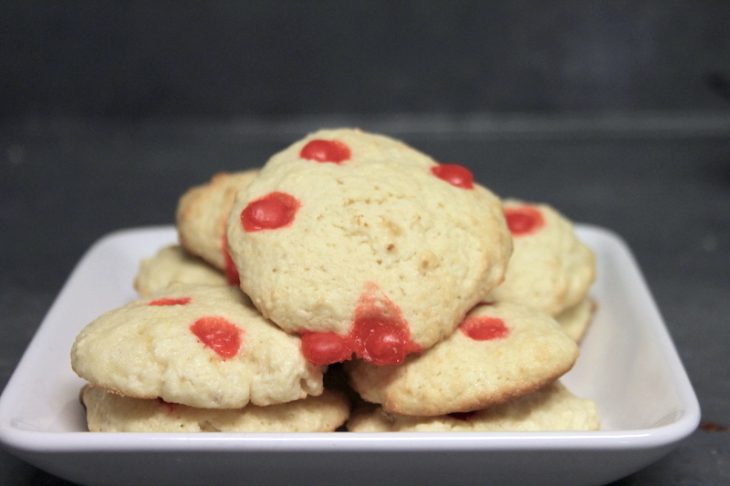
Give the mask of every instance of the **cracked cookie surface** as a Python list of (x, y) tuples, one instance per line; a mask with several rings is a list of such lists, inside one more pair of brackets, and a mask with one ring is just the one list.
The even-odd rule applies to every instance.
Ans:
[(507, 268), (504, 282), (490, 292), (485, 300), (494, 302), (509, 301), (531, 306), (554, 316), (567, 309), (576, 305), (586, 297), (596, 273), (595, 258), (591, 250), (579, 240), (570, 221), (549, 205), (530, 203), (507, 198), (503, 203), (506, 219), (514, 238), (514, 250)]
[(578, 346), (560, 328), (556, 321), (548, 315), (525, 306), (506, 302), (497, 304), (478, 306), (469, 313), (452, 336), (418, 356), (412, 356), (399, 366), (375, 366), (359, 361), (346, 363), (345, 368), (349, 375), (351, 384), (365, 401), (382, 404), (385, 411), (404, 415), (431, 416), (483, 409), (530, 393), (555, 381), (572, 367), (578, 355)]
[(142, 260), (137, 274), (134, 281), (134, 287), (140, 296), (145, 297), (171, 288), (176, 285), (194, 285), (227, 286), (228, 282), (224, 274), (202, 260), (189, 254), (178, 245), (171, 245), (161, 249), (153, 256)]
[(217, 268), (224, 271), (231, 284), (238, 284), (238, 273), (230, 258), (226, 236), (226, 226), (229, 214), (234, 203), (237, 192), (247, 187), (256, 177), (258, 173), (257, 168), (244, 171), (231, 173), (222, 172), (213, 176), (209, 182), (191, 188), (182, 195), (178, 203), (176, 214), (176, 225), (181, 246), (188, 252), (201, 258)]
[(430, 347), (452, 333), (465, 314), (492, 288), (501, 282), (511, 250), (511, 240), (498, 198), (473, 182), (469, 170), (455, 164), (442, 164), (394, 139), (353, 129), (321, 130), (304, 138), (271, 158), (257, 177), (240, 195), (229, 218), (228, 238), (231, 254), (241, 275), (241, 286), (261, 312), (287, 332), (301, 334), (312, 361), (322, 364), (343, 361), (354, 355), (376, 364), (400, 363), (408, 354)]
[(83, 329), (76, 339), (71, 352), (72, 366), (75, 372), (90, 383), (128, 397), (154, 399), (159, 397), (168, 402), (183, 404), (199, 408), (241, 408), (250, 403), (262, 406), (297, 400), (322, 393), (322, 368), (308, 363), (302, 354), (300, 338), (285, 333), (262, 317), (251, 305), (247, 298), (236, 287), (185, 287), (142, 299), (102, 315)]

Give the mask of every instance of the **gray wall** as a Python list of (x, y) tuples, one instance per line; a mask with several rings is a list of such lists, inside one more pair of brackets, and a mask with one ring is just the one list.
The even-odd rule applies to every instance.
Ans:
[(0, 116), (57, 114), (138, 117), (176, 115), (264, 115), (342, 113), (368, 114), (407, 112), (417, 113), (506, 112), (530, 113), (660, 111), (730, 110), (730, 1), (637, 0), (633, 1), (554, 1), (494, 0), (485, 2), (424, 0), (420, 2), (272, 1), (171, 2), (167, 1), (37, 1), (7, 0), (0, 16)]

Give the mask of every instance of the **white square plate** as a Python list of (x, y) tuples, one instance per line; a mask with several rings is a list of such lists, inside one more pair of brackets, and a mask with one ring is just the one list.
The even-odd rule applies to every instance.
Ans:
[(700, 416), (698, 402), (661, 317), (634, 260), (625, 244), (613, 232), (578, 224), (579, 236), (596, 252), (599, 277), (591, 293), (600, 306), (581, 346), (581, 357), (563, 382), (576, 394), (596, 400), (602, 419), (601, 432), (506, 433), (388, 433), (376, 434), (330, 433), (309, 434), (147, 433), (85, 433), (83, 412), (77, 396), (83, 383), (70, 369), (69, 352), (76, 334), (99, 314), (135, 299), (131, 283), (140, 259), (152, 255), (159, 247), (176, 241), (173, 227), (140, 228), (116, 232), (101, 239), (85, 255), (72, 274), (35, 335), (0, 399), (0, 441), (15, 455), (55, 475), (81, 484), (224, 484), (291, 483), (385, 484), (497, 482), (501, 483), (600, 484), (625, 476), (658, 459), (696, 428)]

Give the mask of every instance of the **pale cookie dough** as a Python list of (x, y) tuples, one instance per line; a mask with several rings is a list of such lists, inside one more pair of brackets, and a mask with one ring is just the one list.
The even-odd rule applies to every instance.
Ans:
[(86, 410), (88, 430), (93, 432), (332, 432), (345, 422), (349, 414), (348, 400), (340, 393), (325, 390), (322, 395), (265, 407), (250, 405), (240, 409), (224, 410), (194, 408), (183, 405), (167, 403), (159, 399), (155, 400), (130, 398), (110, 393), (99, 387), (87, 386), (82, 390), (81, 398)]
[(505, 302), (493, 305), (481, 305), (472, 310), (452, 336), (419, 356), (412, 356), (401, 366), (373, 366), (363, 362), (346, 363), (345, 369), (349, 372), (351, 384), (364, 400), (381, 404), (387, 412), (418, 416), (432, 416), (483, 409), (530, 393), (554, 381), (570, 369), (578, 356), (577, 344), (565, 334), (550, 316), (525, 306)]
[[(228, 238), (231, 254), (241, 275), (241, 286), (262, 313), (289, 333), (320, 333), (311, 340), (305, 335), (305, 349), (314, 340), (319, 350), (325, 348), (332, 354), (320, 360), (324, 363), (346, 360), (351, 353), (377, 364), (400, 363), (406, 354), (430, 347), (451, 334), (463, 317), (489, 290), (501, 282), (511, 251), (511, 237), (505, 223), (500, 202), (489, 190), (472, 183), (470, 171), (460, 166), (440, 165), (427, 156), (394, 139), (351, 129), (340, 129), (315, 132), (270, 158), (258, 177), (239, 197), (229, 219)], [(303, 155), (313, 143), (335, 144), (336, 162), (309, 160)], [(329, 339), (324, 346), (319, 339)]]
[(593, 401), (576, 397), (561, 384), (557, 382), (540, 390), (513, 401), (470, 413), (429, 417), (417, 417), (386, 413), (379, 407), (372, 410), (365, 409), (355, 412), (348, 422), (347, 427), (350, 432), (460, 432), (483, 431), (497, 432), (518, 431), (591, 431), (599, 429), (600, 424), (596, 405)]
[(151, 399), (159, 397), (166, 401), (201, 408), (241, 408), (250, 403), (263, 406), (301, 399), (322, 392), (322, 369), (307, 362), (301, 352), (300, 338), (285, 333), (264, 319), (236, 287), (184, 287), (152, 297), (139, 300), (103, 315), (90, 324), (77, 336), (71, 352), (72, 366), (77, 374), (92, 384), (129, 397)]
[(202, 260), (187, 253), (179, 245), (172, 245), (161, 249), (152, 257), (142, 260), (137, 274), (134, 281), (134, 287), (141, 297), (145, 297), (168, 289), (175, 285), (198, 285), (224, 286), (228, 284), (225, 275)]
[(595, 279), (595, 259), (591, 250), (578, 239), (571, 223), (557, 211), (548, 205), (528, 203), (515, 200), (505, 200), (503, 204), (508, 223), (514, 235), (514, 251), (509, 263), (504, 282), (488, 294), (487, 301), (510, 301), (529, 305), (554, 316), (566, 309), (575, 306), (585, 298), (591, 285)]
[(226, 253), (227, 249), (225, 239), (227, 219), (234, 202), (236, 194), (239, 190), (246, 188), (259, 172), (253, 169), (234, 173), (218, 173), (207, 183), (190, 189), (180, 198), (177, 209), (176, 218), (179, 239), (183, 248), (190, 253), (200, 257), (215, 267), (226, 272), (232, 282), (238, 284), (237, 276), (232, 274), (236, 270)]
[(565, 333), (577, 342), (581, 341), (589, 325), (596, 307), (595, 303), (591, 298), (586, 298), (577, 304), (563, 311), (554, 318), (558, 322)]

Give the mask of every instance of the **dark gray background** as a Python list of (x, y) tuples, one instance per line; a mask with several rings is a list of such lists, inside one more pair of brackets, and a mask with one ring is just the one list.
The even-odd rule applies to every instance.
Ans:
[(4, 2), (0, 23), (0, 112), (7, 114), (69, 114), (140, 117), (155, 115), (290, 115), (294, 113), (349, 113), (576, 112), (659, 110), (728, 109), (730, 101), (729, 35), (730, 7), (726, 1), (645, 0), (641, 1), (526, 1), (522, 0), (393, 2), (389, 1), (127, 1), (47, 2), (18, 0)]
[[(636, 254), (698, 394), (705, 424), (730, 425), (730, 325), (730, 1), (642, 1), (330, 2), (44, 2), (4, 1), (0, 22), (0, 386), (4, 386), (30, 338), (76, 262), (91, 243), (109, 231), (125, 227), (171, 223), (178, 194), (217, 171), (261, 165), (272, 152), (320, 126), (358, 126), (398, 136), (440, 159), (467, 163), (481, 181), (500, 194), (550, 202), (573, 219), (608, 227), (623, 236)], [(727, 430), (715, 432), (701, 428), (664, 459), (623, 480), (619, 484), (730, 484), (730, 443)], [(0, 484), (67, 484), (0, 451)]]

